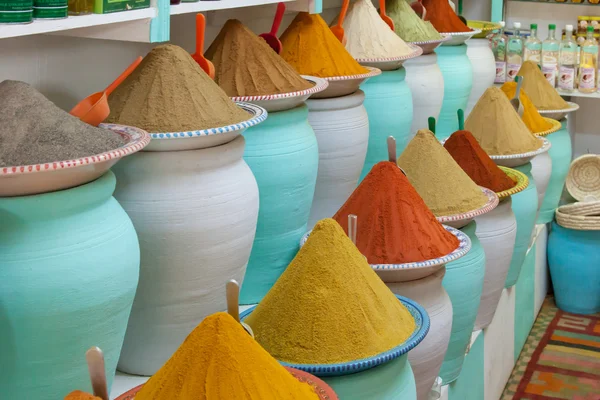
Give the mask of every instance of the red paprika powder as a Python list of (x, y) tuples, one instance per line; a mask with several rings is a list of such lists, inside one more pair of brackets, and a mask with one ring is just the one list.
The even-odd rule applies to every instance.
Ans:
[(495, 192), (500, 192), (514, 187), (516, 183), (498, 167), (485, 151), (481, 147), (470, 131), (460, 130), (452, 134), (444, 144), (445, 148), (459, 165), (476, 184), (489, 189)]
[(470, 32), (472, 29), (466, 26), (458, 17), (447, 0), (422, 0), (422, 3), (426, 10), (426, 20), (431, 22), (438, 32), (442, 33), (465, 32)]
[(397, 264), (422, 261), (441, 257), (454, 251), (459, 245), (458, 239), (440, 224), (406, 177), (395, 163), (386, 161), (376, 164), (333, 218), (348, 232), (348, 215), (353, 214), (358, 216), (357, 246), (370, 264)]

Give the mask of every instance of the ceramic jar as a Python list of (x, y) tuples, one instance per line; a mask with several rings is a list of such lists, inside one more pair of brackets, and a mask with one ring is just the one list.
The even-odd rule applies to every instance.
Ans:
[(465, 110), (467, 106), (473, 83), (473, 69), (470, 61), (467, 55), (467, 46), (464, 44), (456, 46), (440, 46), (435, 51), (438, 56), (438, 64), (444, 78), (444, 98), (442, 108), (436, 126), (436, 136), (440, 139), (444, 139), (448, 137), (458, 129), (457, 109), (461, 109)]
[(476, 234), (486, 254), (486, 264), (484, 282), (480, 305), (477, 315), (474, 330), (486, 328), (491, 323), (502, 293), (510, 265), (517, 233), (517, 224), (514, 212), (512, 210), (512, 201), (509, 197), (501, 201), (496, 208), (489, 212), (476, 218), (477, 227)]
[(452, 329), (448, 348), (440, 372), (440, 376), (445, 386), (457, 379), (461, 371), (467, 349), (470, 341), (481, 299), (486, 268), (486, 255), (482, 246), (476, 235), (477, 222), (473, 221), (460, 230), (471, 239), (471, 249), (467, 255), (446, 265), (446, 274), (442, 283), (448, 294), (452, 303), (453, 313)]
[(387, 139), (390, 135), (396, 139), (397, 153), (400, 154), (413, 136), (411, 129), (413, 110), (413, 105), (411, 91), (405, 79), (406, 75), (405, 68), (392, 71), (384, 71), (378, 76), (371, 78), (360, 86), (366, 95), (365, 104), (369, 119), (369, 138), (368, 149), (360, 180), (364, 178), (375, 164), (384, 160), (388, 160)]
[(473, 84), (468, 100), (467, 107), (465, 111), (465, 119), (469, 115), (476, 103), (486, 90), (494, 84), (496, 65), (494, 56), (489, 44), (489, 39), (481, 38), (483, 39), (471, 39), (466, 42), (467, 48), (467, 56), (471, 62), (473, 74), (472, 80)]
[(532, 169), (531, 170), (531, 174), (534, 178), (538, 197), (538, 213), (543, 203), (552, 172), (552, 160), (549, 152), (545, 152), (538, 155), (531, 160)]
[(441, 110), (444, 97), (444, 79), (437, 62), (438, 56), (434, 53), (432, 53), (408, 60), (403, 65), (406, 70), (406, 81), (411, 91), (413, 103), (413, 119), (410, 132), (413, 136), (419, 129), (428, 128), (428, 118), (432, 116), (437, 120)]
[(301, 237), (307, 230), (307, 225), (314, 194), (319, 164), (319, 153), (315, 134), (308, 122), (308, 108), (304, 104), (289, 110), (269, 113), (267, 120), (261, 124), (250, 128), (244, 134), (246, 145), (244, 158), (256, 178), (260, 195), (260, 207), (255, 237), (249, 262), (240, 296), (240, 304), (256, 304), (260, 301), (283, 272), (298, 250), (298, 244)]
[(365, 161), (369, 137), (369, 120), (366, 109), (363, 105), (365, 94), (359, 90), (354, 93), (346, 96), (334, 98), (308, 100), (307, 105), (309, 109), (308, 120), (314, 131), (318, 144), (319, 159), (316, 186), (308, 223), (308, 230), (312, 228), (319, 219), (332, 217), (344, 203), (356, 187)]
[(241, 135), (231, 142), (214, 147), (193, 150), (141, 152), (122, 160), (114, 169), (119, 181), (115, 195), (130, 216), (140, 238), (141, 256), (140, 280), (119, 364), (119, 370), (136, 375), (152, 375), (161, 367), (205, 316), (226, 309), (225, 283), (231, 278), (242, 282), (255, 234), (259, 206), (258, 188), (252, 172), (243, 159), (245, 140)]
[(74, 389), (92, 392), (84, 353), (92, 346), (99, 346), (104, 353), (109, 390), (114, 376), (139, 278), (140, 253), (138, 241), (132, 222), (119, 203), (112, 197), (116, 182), (114, 174), (109, 171), (97, 180), (74, 188), (32, 196), (0, 198), (0, 319), (0, 386), (3, 399), (61, 399)]

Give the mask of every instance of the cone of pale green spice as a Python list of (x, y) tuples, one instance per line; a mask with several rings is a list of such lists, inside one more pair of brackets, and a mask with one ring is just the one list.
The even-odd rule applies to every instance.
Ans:
[(396, 34), (402, 38), (405, 42), (421, 42), (437, 40), (441, 40), (443, 37), (433, 26), (429, 21), (423, 21), (414, 11), (406, 0), (386, 0), (386, 13), (393, 21)]

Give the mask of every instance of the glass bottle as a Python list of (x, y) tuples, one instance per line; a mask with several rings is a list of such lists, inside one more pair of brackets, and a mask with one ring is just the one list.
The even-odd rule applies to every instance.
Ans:
[(513, 25), (514, 30), (513, 34), (508, 41), (507, 52), (507, 72), (506, 81), (514, 81), (514, 79), (520, 69), (523, 62), (523, 56), (524, 46), (523, 39), (520, 32), (521, 26), (520, 22), (515, 22)]
[(576, 86), (577, 68), (577, 50), (578, 46), (576, 42), (573, 38), (573, 25), (566, 25), (566, 38), (560, 43), (559, 58), (559, 63), (558, 86), (561, 89), (568, 92), (573, 92)]
[(68, 15), (84, 15), (93, 13), (94, 7), (94, 0), (68, 0)]
[(541, 63), (542, 71), (550, 84), (554, 87), (556, 87), (556, 79), (558, 71), (558, 63), (560, 43), (555, 36), (555, 32), (556, 28), (555, 24), (550, 24), (549, 27), (548, 38), (542, 42), (542, 56)]
[(534, 62), (538, 64), (538, 67), (541, 63), (541, 58), (542, 44), (541, 40), (537, 36), (537, 31), (538, 27), (537, 24), (531, 24), (530, 27), (531, 32), (525, 43), (524, 57), (524, 61), (530, 61)]
[(585, 41), (581, 48), (581, 55), (579, 77), (579, 92), (590, 93), (595, 92), (597, 88), (596, 76), (598, 63), (598, 44), (594, 38), (593, 35), (594, 30), (592, 26), (587, 26), (587, 36)]
[(496, 72), (495, 83), (504, 83), (506, 80), (506, 58), (507, 38), (504, 34), (505, 21), (500, 21), (499, 23), (501, 27), (491, 38), (491, 45), (494, 56), (496, 63)]

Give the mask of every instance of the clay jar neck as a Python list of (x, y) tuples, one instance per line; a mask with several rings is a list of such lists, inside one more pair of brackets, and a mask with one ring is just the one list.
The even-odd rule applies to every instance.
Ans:
[(253, 129), (259, 129), (263, 126), (268, 125), (279, 125), (286, 124), (293, 125), (307, 120), (308, 116), (308, 108), (306, 104), (301, 104), (291, 109), (273, 112), (269, 111), (268, 117), (265, 121), (258, 125)]
[(461, 231), (472, 239), (475, 235), (476, 229), (477, 226), (475, 221), (471, 221), (471, 222), (462, 228), (460, 228)]
[(360, 89), (353, 93), (345, 96), (332, 98), (307, 100), (308, 107), (311, 112), (345, 110), (361, 106), (364, 102), (366, 94)]
[(404, 67), (399, 67), (401, 68), (395, 70), (389, 71), (384, 71), (379, 75), (371, 78), (364, 83), (364, 85), (375, 84), (397, 84), (404, 81), (406, 76), (406, 71)]
[(467, 50), (467, 45), (463, 44), (462, 45), (454, 46), (439, 46), (435, 51), (438, 55), (443, 56), (466, 56)]
[(432, 66), (437, 64), (437, 55), (435, 52), (428, 54), (417, 57), (406, 61), (404, 64), (406, 67), (406, 65), (410, 67), (418, 66), (422, 67), (423, 66)]

